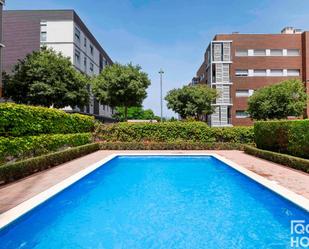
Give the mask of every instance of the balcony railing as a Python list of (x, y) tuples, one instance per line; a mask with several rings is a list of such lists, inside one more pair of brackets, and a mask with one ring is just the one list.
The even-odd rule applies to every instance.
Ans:
[(232, 126), (232, 122), (231, 118), (228, 118), (226, 123), (226, 121), (220, 121), (222, 120), (218, 121), (212, 121), (209, 123), (213, 126), (219, 127), (222, 126), (220, 127), (228, 126)]
[(218, 100), (217, 98), (213, 104), (218, 104), (216, 105), (225, 104), (231, 105), (232, 103), (232, 99), (230, 98), (218, 98)]
[(230, 84), (232, 82), (232, 78), (230, 76), (227, 82), (227, 80), (222, 81), (218, 81), (217, 83), (216, 78), (217, 77), (213, 76), (212, 81), (212, 83), (217, 84)]

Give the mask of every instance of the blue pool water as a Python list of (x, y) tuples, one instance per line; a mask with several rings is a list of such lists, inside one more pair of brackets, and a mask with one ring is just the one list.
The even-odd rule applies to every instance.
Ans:
[(290, 220), (302, 220), (309, 221), (309, 214), (296, 206), (214, 158), (205, 156), (121, 156), (114, 159), (33, 210), (0, 232), (0, 247), (8, 249), (13, 248), (38, 248), (43, 249), (70, 248), (74, 249), (83, 248), (95, 249), (100, 248), (130, 248), (134, 249), (165, 248), (217, 249), (228, 248), (246, 249), (253, 248), (261, 249), (278, 248), (290, 248)]

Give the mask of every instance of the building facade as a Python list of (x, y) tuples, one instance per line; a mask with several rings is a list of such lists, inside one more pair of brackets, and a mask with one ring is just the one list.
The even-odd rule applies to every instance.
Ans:
[(3, 31), (3, 19), (3, 6), (5, 2), (4, 0), (0, 0), (0, 99), (2, 96), (2, 90), (3, 86), (2, 79), (2, 75), (3, 59), (3, 55), (2, 57), (3, 52), (2, 51), (4, 47), (3, 40), (2, 29)]
[[(212, 126), (225, 126), (252, 125), (252, 121), (246, 112), (248, 98), (258, 89), (265, 86), (275, 84), (281, 81), (294, 78), (302, 80), (305, 85), (307, 93), (309, 93), (309, 32), (303, 32), (297, 29), (287, 27), (282, 30), (280, 34), (241, 34), (237, 33), (216, 35), (207, 48), (204, 56), (204, 60), (191, 84), (203, 83), (218, 90), (219, 96), (213, 104), (215, 107), (215, 112), (211, 115), (207, 117), (208, 124)], [(305, 116), (309, 114), (309, 105), (308, 107)]]
[[(7, 45), (4, 54), (4, 70), (9, 73), (12, 71), (13, 67), (19, 60), (24, 58), (28, 54), (39, 49), (44, 46), (54, 49), (56, 52), (60, 52), (65, 56), (70, 58), (75, 69), (90, 76), (98, 75), (104, 68), (104, 67), (113, 63), (111, 59), (74, 10), (12, 10), (3, 12), (4, 32), (4, 41)], [(88, 106), (80, 108), (75, 108), (74, 111), (80, 112), (97, 116), (103, 119), (110, 119), (114, 111), (109, 106), (101, 105), (92, 95)]]

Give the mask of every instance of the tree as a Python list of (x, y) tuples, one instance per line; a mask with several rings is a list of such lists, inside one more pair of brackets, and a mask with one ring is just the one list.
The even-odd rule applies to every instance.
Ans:
[(89, 99), (89, 95), (87, 89), (87, 78), (83, 75), (73, 68), (72, 64), (68, 58), (64, 57), (61, 53), (57, 53), (51, 49), (44, 48), (27, 55), (24, 59), (19, 61), (14, 67), (12, 75), (5, 77), (5, 93), (7, 98), (10, 98), (17, 103), (39, 105), (48, 107), (53, 106), (57, 108), (62, 108), (66, 106), (82, 106), (88, 103)]
[(8, 74), (4, 71), (2, 73), (2, 80), (3, 88), (2, 95), (5, 99), (7, 95), (8, 97), (7, 89), (8, 91), (8, 87), (7, 86), (10, 80), (10, 75)]
[(247, 111), (250, 115), (252, 119), (260, 120), (275, 119), (285, 119), (289, 116), (301, 116), (303, 113), (306, 106), (307, 99), (307, 95), (305, 92), (304, 84), (299, 80), (293, 79), (291, 80), (287, 80), (275, 85), (265, 87), (258, 90), (249, 98), (248, 105), (249, 107)]
[(146, 90), (150, 84), (150, 81), (147, 74), (141, 71), (141, 66), (133, 66), (132, 64), (122, 65), (116, 62), (115, 64), (108, 66), (94, 79), (92, 88), (93, 92), (96, 97), (101, 103), (112, 106), (118, 106), (124, 108), (124, 114), (125, 120), (127, 120), (128, 114), (128, 108), (135, 106), (141, 106), (143, 101), (147, 96)]
[[(145, 110), (141, 107), (129, 107), (127, 113), (127, 117), (128, 119), (143, 120), (153, 120), (157, 118), (151, 109), (147, 109)], [(116, 109), (116, 113), (112, 116), (115, 118), (120, 121), (124, 121), (125, 119), (125, 108), (123, 107), (117, 107)]]
[(181, 88), (169, 91), (165, 99), (168, 103), (167, 104), (168, 108), (173, 110), (181, 116), (181, 118), (185, 119), (189, 117), (193, 117), (198, 120), (199, 120), (202, 115), (212, 114), (214, 112), (214, 108), (211, 103), (216, 99), (217, 95), (216, 90), (209, 87), (205, 85), (195, 85), (193, 86), (185, 86)]

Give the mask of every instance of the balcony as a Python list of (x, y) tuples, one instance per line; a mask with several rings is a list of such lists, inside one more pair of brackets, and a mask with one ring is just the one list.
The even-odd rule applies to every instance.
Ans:
[(232, 99), (230, 98), (217, 98), (213, 104), (211, 105), (232, 105)]
[(222, 82), (223, 81), (219, 82), (215, 82), (217, 81), (213, 78), (212, 86), (213, 85), (232, 85), (233, 84), (231, 79), (228, 80), (230, 81), (226, 81)]
[(201, 78), (199, 77), (193, 77), (192, 82), (191, 80), (191, 85), (195, 85), (200, 83), (201, 82)]
[(227, 121), (220, 121), (222, 120), (218, 121), (213, 121), (209, 124), (213, 127), (229, 127), (233, 126), (232, 123), (231, 117), (230, 119), (229, 117)]
[(216, 84), (228, 84), (232, 82), (232, 79), (230, 74), (228, 73), (227, 73), (222, 76), (221, 77), (221, 72), (219, 76), (220, 77), (216, 77), (216, 73), (215, 72), (212, 76), (212, 83), (214, 84), (218, 83)]

